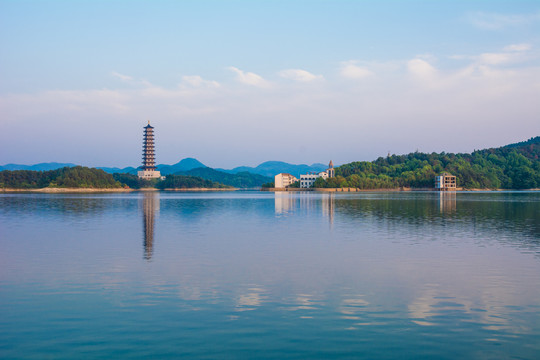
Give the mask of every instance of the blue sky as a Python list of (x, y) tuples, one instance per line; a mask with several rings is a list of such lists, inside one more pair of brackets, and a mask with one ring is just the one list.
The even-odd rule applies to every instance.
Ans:
[(540, 1), (23, 1), (0, 0), (0, 136), (0, 163), (71, 162), (91, 166), (139, 166), (142, 130), (148, 118), (156, 128), (157, 163), (173, 163), (185, 157), (195, 157), (209, 166), (229, 168), (240, 165), (254, 165), (271, 159), (296, 163), (333, 162), (339, 164), (357, 160), (372, 160), (389, 152), (399, 154), (415, 151), (464, 152), (520, 141), (540, 134)]

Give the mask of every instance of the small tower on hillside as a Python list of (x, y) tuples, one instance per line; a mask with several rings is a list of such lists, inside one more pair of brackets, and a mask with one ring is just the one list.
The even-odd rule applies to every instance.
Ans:
[(335, 177), (335, 173), (334, 166), (332, 160), (331, 160), (328, 166), (329, 166), (329, 167), (326, 172), (328, 173), (328, 177), (331, 178)]
[(143, 146), (142, 162), (141, 171), (138, 171), (138, 177), (144, 179), (148, 179), (159, 178), (161, 175), (159, 171), (156, 171), (155, 160), (154, 135), (154, 127), (150, 126), (150, 121), (148, 121), (148, 125), (144, 127)]

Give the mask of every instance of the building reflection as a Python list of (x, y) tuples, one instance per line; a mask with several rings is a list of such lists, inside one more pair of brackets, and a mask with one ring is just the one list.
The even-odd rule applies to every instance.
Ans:
[(456, 192), (450, 191), (442, 191), (440, 192), (439, 193), (439, 209), (440, 213), (448, 213), (455, 212), (456, 210)]
[(322, 215), (328, 219), (331, 226), (333, 225), (334, 219), (335, 194), (330, 192), (318, 194), (321, 196), (313, 196), (313, 193), (304, 194), (306, 193), (284, 192), (274, 192), (275, 210), (276, 215), (286, 215), (291, 214), (298, 210), (307, 212), (316, 211), (321, 211)]
[(142, 200), (143, 218), (143, 229), (144, 235), (143, 242), (144, 256), (143, 256), (145, 260), (151, 260), (153, 254), (154, 238), (154, 228), (155, 222), (156, 212), (159, 212), (159, 205), (160, 201), (158, 192), (145, 192)]
[(274, 192), (275, 208), (275, 213), (279, 215), (286, 214), (294, 211), (295, 204), (297, 197), (292, 194), (288, 192)]
[(331, 192), (323, 194), (322, 195), (322, 205), (321, 203), (322, 210), (322, 214), (329, 219), (329, 223), (331, 227), (333, 226), (334, 218), (335, 195), (335, 194)]

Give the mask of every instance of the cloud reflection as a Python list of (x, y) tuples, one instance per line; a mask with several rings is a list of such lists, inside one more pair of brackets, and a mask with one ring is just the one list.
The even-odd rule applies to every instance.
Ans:
[(246, 293), (239, 295), (236, 301), (236, 311), (247, 311), (254, 310), (261, 305), (262, 302), (267, 298), (265, 294), (265, 290), (261, 287), (253, 287), (248, 289)]
[(356, 320), (360, 319), (360, 314), (365, 312), (366, 308), (370, 303), (366, 300), (365, 300), (363, 295), (349, 295), (349, 297), (343, 299), (340, 307), (339, 311), (343, 316), (340, 318), (347, 319)]
[(445, 322), (456, 317), (456, 313), (460, 313), (459, 321), (480, 324), (484, 330), (509, 332), (516, 334), (528, 332), (521, 324), (510, 321), (512, 311), (519, 311), (519, 305), (512, 309), (507, 304), (519, 304), (515, 291), (509, 290), (507, 284), (503, 286), (487, 283), (480, 288), (478, 296), (474, 296), (458, 293), (455, 288), (447, 289), (442, 288), (438, 285), (430, 285), (425, 289), (408, 305), (409, 316), (412, 322), (421, 326), (428, 326), (441, 325)]

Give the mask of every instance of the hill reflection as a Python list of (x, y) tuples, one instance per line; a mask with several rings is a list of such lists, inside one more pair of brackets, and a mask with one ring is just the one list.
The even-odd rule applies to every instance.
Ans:
[(422, 238), (423, 232), (428, 226), (434, 226), (441, 231), (451, 231), (457, 238), (466, 229), (478, 233), (484, 233), (484, 237), (525, 248), (537, 252), (540, 246), (540, 224), (539, 197), (537, 193), (515, 192), (457, 193), (453, 192), (411, 193), (383, 193), (343, 194), (324, 193), (319, 194), (278, 192), (274, 194), (275, 215), (289, 217), (306, 213), (318, 212), (330, 222), (331, 226), (335, 223), (344, 226), (374, 221), (383, 226), (390, 226), (398, 231), (417, 232), (417, 240)]

